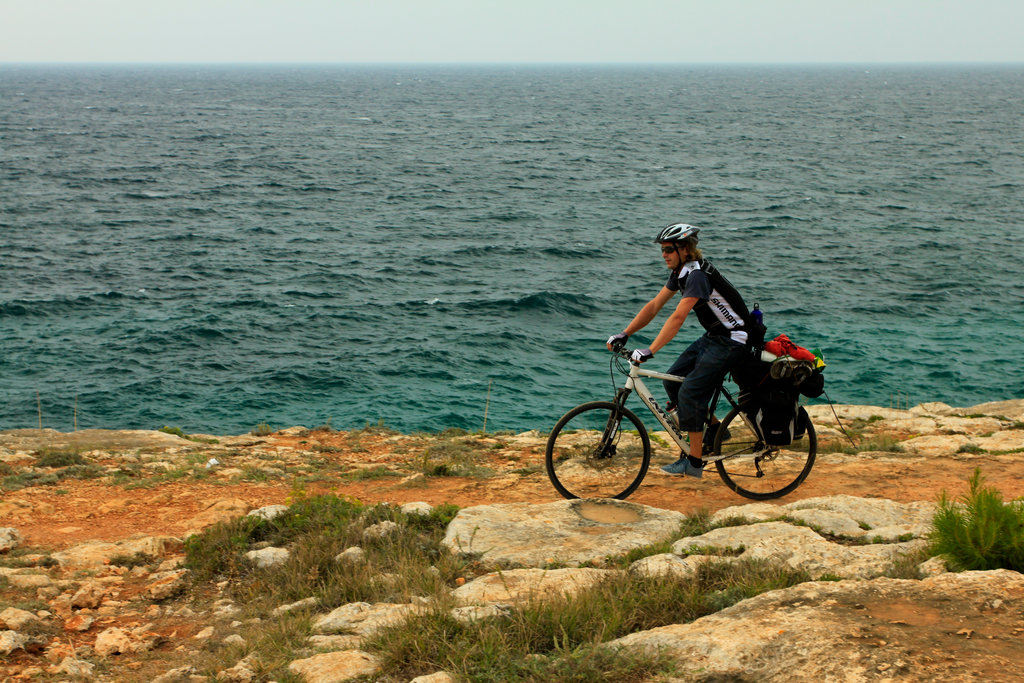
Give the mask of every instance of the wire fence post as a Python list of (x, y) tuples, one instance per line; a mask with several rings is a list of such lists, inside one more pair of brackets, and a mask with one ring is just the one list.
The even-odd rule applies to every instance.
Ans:
[(486, 429), (489, 406), (490, 397), (491, 391), (491, 387), (493, 382), (493, 378), (489, 379), (489, 380), (485, 404), (484, 416), (483, 421), (483, 427), (482, 432), (486, 434)]

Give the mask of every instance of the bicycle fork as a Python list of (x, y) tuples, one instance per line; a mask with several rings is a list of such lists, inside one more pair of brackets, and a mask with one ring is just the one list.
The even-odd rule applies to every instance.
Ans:
[(595, 455), (600, 458), (609, 458), (614, 457), (616, 449), (616, 442), (622, 418), (622, 411), (624, 408), (626, 400), (631, 392), (630, 388), (623, 387), (617, 390), (615, 398), (612, 401), (615, 407), (610, 413), (603, 432), (600, 444), (600, 451)]

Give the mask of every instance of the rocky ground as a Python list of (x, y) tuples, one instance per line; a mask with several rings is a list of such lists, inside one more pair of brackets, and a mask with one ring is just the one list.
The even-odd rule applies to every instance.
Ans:
[[(0, 680), (189, 680), (188, 653), (231, 642), (232, 606), (212, 597), (202, 605), (180, 598), (182, 539), (217, 522), (269, 506), (286, 505), (297, 495), (331, 492), (370, 502), (455, 504), (464, 509), (449, 530), (452, 546), (507, 554), (495, 559), (534, 572), (555, 556), (584, 564), (613, 549), (635, 547), (665, 536), (663, 523), (702, 509), (764, 523), (716, 529), (713, 537), (679, 541), (665, 557), (644, 559), (629, 571), (691, 571), (703, 555), (694, 548), (742, 548), (745, 555), (772, 559), (829, 579), (765, 594), (693, 623), (628, 636), (628, 647), (666, 646), (695, 668), (692, 680), (919, 680), (1016, 680), (1024, 677), (1024, 585), (1019, 574), (1008, 572), (945, 574), (934, 563), (922, 568), (923, 581), (876, 578), (900, 555), (911, 555), (922, 545), (932, 504), (942, 490), (959, 495), (976, 467), (1009, 499), (1024, 496), (1024, 401), (1007, 401), (960, 409), (929, 403), (907, 411), (865, 406), (835, 407), (857, 447), (851, 446), (827, 405), (810, 409), (820, 438), (819, 459), (809, 478), (796, 492), (776, 503), (750, 506), (710, 474), (698, 482), (652, 473), (627, 504), (583, 508), (558, 498), (543, 472), (544, 437), (535, 433), (403, 435), (378, 427), (349, 432), (295, 427), (264, 436), (181, 436), (160, 432), (13, 430), (0, 435), (0, 623)], [(294, 670), (304, 680), (340, 680), (324, 662), (347, 658), (372, 671), (356, 644), (333, 643)], [(533, 533), (522, 547), (543, 548), (542, 557), (516, 553), (507, 529), (531, 530), (531, 518), (555, 535)], [(466, 606), (502, 605), (515, 596), (465, 597)], [(532, 589), (557, 577), (550, 573), (523, 574), (522, 583)], [(245, 660), (220, 680), (247, 680)], [(675, 454), (663, 448), (655, 453), (658, 462), (674, 460)], [(124, 561), (137, 555), (158, 559), (148, 564)], [(567, 581), (585, 581), (577, 571)]]

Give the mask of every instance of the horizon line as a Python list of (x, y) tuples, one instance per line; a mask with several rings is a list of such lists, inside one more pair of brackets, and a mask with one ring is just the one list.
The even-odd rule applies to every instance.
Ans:
[(516, 66), (682, 66), (759, 66), (763, 67), (782, 66), (920, 66), (1024, 66), (1024, 61), (980, 60), (905, 60), (883, 61), (706, 61), (693, 62), (681, 61), (170, 61), (38, 60), (16, 61), (0, 60), (0, 66), (210, 66), (438, 66)]

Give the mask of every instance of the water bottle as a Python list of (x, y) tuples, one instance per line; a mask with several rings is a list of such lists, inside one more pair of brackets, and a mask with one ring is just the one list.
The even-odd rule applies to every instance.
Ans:
[(755, 303), (751, 315), (757, 325), (763, 325), (763, 315), (758, 303)]

